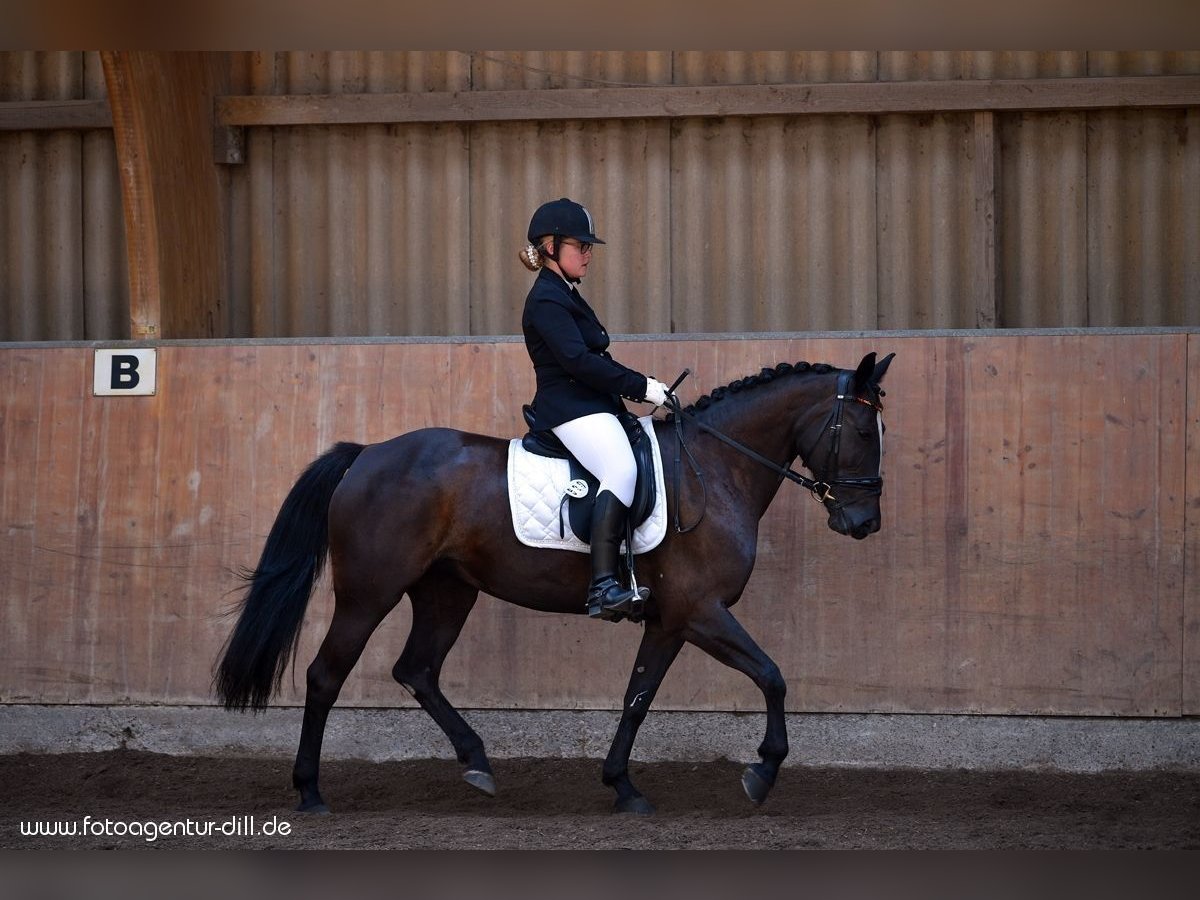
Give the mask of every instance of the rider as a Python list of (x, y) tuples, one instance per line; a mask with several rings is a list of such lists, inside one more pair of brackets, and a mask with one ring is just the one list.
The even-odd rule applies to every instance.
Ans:
[(625, 411), (621, 397), (662, 405), (669, 391), (663, 383), (617, 363), (607, 351), (610, 338), (593, 310), (577, 290), (592, 257), (593, 245), (605, 243), (595, 235), (591, 214), (581, 205), (565, 197), (542, 204), (532, 215), (527, 236), (530, 243), (519, 254), (526, 267), (539, 273), (527, 297), (522, 319), (525, 343), (535, 369), (536, 385), (534, 430), (551, 430), (584, 467), (600, 480), (592, 518), (591, 547), (592, 578), (587, 597), (587, 611), (591, 617), (614, 618), (615, 614), (631, 612), (637, 594), (619, 583), (616, 576), (619, 551), (635, 489), (636, 467), (629, 440), (616, 415)]

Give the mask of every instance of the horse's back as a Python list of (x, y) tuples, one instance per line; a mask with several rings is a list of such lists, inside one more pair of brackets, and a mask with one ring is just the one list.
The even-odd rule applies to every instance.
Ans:
[(379, 443), (368, 445), (344, 475), (330, 507), (331, 523), (343, 514), (379, 521), (405, 510), (411, 515), (433, 515), (422, 507), (465, 492), (488, 493), (493, 482), (499, 480), (502, 488), (506, 470), (507, 440), (448, 428), (434, 427), (408, 432)]
[(431, 427), (408, 432), (378, 443), (368, 445), (346, 474), (345, 482), (352, 485), (362, 481), (379, 482), (429, 483), (448, 477), (454, 470), (473, 469), (503, 461), (509, 443), (503, 439), (442, 427)]

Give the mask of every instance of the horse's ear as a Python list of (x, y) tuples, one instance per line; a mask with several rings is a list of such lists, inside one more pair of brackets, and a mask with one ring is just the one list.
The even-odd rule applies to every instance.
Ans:
[(877, 385), (881, 382), (891, 362), (895, 358), (895, 353), (890, 353), (881, 361), (876, 365), (871, 380), (872, 383)]
[(871, 382), (872, 377), (876, 367), (876, 355), (873, 351), (864, 356), (857, 368), (854, 375), (854, 384), (856, 392), (860, 392), (866, 389)]

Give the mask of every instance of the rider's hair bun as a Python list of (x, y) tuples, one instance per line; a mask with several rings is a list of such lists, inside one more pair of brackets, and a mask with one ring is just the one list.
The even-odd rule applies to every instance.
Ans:
[(519, 251), (519, 258), (522, 263), (528, 270), (536, 272), (543, 266), (543, 260), (536, 247), (532, 244), (528, 244)]

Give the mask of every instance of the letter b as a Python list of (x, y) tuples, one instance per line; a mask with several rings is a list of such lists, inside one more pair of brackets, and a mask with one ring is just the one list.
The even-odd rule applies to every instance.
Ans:
[(110, 387), (114, 390), (131, 390), (137, 387), (140, 381), (140, 376), (137, 371), (139, 363), (138, 357), (131, 355), (113, 355), (112, 360), (111, 378)]

